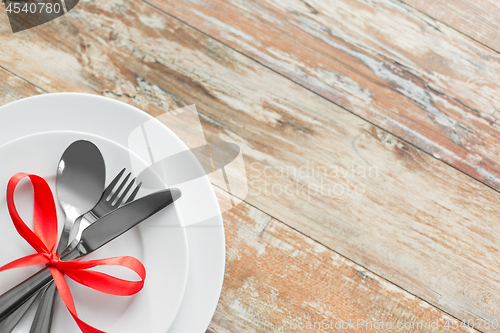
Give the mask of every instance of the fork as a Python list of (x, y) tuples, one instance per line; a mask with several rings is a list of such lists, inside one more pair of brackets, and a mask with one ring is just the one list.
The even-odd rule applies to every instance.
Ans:
[[(113, 190), (126, 169), (123, 169), (107, 187), (96, 206), (90, 211), (83, 215), (81, 219), (74, 224), (73, 228), (77, 228), (78, 232), (74, 239), (79, 241), (84, 230), (93, 223), (103, 216), (119, 207), (132, 187), (135, 182), (135, 178), (131, 181), (125, 190), (120, 194), (120, 193), (126, 184), (132, 173), (128, 174), (115, 191)], [(125, 204), (130, 202), (134, 199), (142, 184), (142, 183), (136, 186), (136, 187), (127, 200)], [(63, 256), (74, 248), (77, 242), (73, 241), (68, 246), (59, 256)]]
[[(115, 190), (114, 189), (118, 182), (127, 169), (124, 168), (112, 181), (105, 190), (96, 206), (90, 211), (83, 215), (79, 223), (75, 223), (73, 228), (77, 228), (78, 232), (75, 239), (79, 240), (84, 230), (93, 223), (103, 216), (119, 207), (122, 203), (135, 182), (135, 178), (130, 182), (123, 192), (122, 191), (131, 176), (130, 172)], [(29, 333), (50, 333), (53, 314), (54, 301), (57, 294), (57, 289), (53, 281), (47, 288), (43, 294)], [(125, 203), (132, 202), (140, 189), (142, 183), (139, 183), (129, 197)], [(71, 243), (61, 254), (61, 256), (73, 249), (76, 244)]]
[[(95, 207), (81, 217), (79, 223), (75, 223), (72, 231), (77, 230), (76, 240), (80, 238), (83, 230), (96, 221), (96, 220), (117, 208), (122, 204), (135, 182), (135, 178), (129, 182), (128, 186), (123, 190), (129, 179), (131, 174), (130, 172), (117, 188), (116, 186), (127, 169), (123, 168), (107, 187)], [(54, 301), (57, 294), (54, 281), (37, 294), (42, 296), (29, 333), (46, 333), (50, 332), (53, 312)], [(10, 333), (34, 302), (38, 295), (34, 295), (33, 297), (6, 318), (0, 325), (0, 332)], [(143, 183), (139, 183), (124, 203), (128, 203), (134, 200)], [(70, 244), (60, 255), (60, 256), (69, 251), (75, 246)]]

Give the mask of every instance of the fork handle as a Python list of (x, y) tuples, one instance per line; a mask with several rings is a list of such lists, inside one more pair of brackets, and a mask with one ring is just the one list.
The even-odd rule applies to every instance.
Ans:
[(39, 293), (34, 295), (21, 306), (13, 312), (8, 315), (4, 320), (0, 322), (0, 332), (5, 333), (11, 333), (12, 331), (22, 318), (25, 314), (30, 308), (38, 297), (41, 291)]
[[(53, 279), (49, 269), (45, 268), (23, 282), (19, 284), (0, 296), (0, 321), (4, 320), (7, 316), (21, 306), (42, 287), (46, 286), (49, 282), (53, 281)], [(75, 259), (82, 256), (76, 247), (75, 249), (60, 259), (67, 261)]]
[(57, 289), (54, 282), (50, 282), (49, 285), (44, 292), (41, 299), (40, 303), (38, 307), (29, 333), (49, 333), (51, 329), (52, 319), (54, 309), (55, 299), (57, 293)]
[(0, 297), (0, 320), (2, 320), (12, 312), (14, 311), (22, 305), (41, 288), (45, 286), (49, 282), (53, 279), (49, 269), (45, 268), (23, 282), (19, 284), (5, 293)]

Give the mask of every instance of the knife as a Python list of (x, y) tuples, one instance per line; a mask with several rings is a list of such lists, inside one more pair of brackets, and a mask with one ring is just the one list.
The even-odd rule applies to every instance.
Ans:
[(15, 327), (33, 304), (37, 298), (38, 294), (34, 294), (30, 299), (25, 302), (15, 311), (10, 313), (4, 320), (0, 321), (0, 332), (4, 333), (8, 333), (12, 332)]
[[(81, 238), (74, 248), (62, 256), (60, 260), (67, 261), (78, 259), (91, 253), (119, 236), (158, 212), (180, 198), (182, 192), (178, 189), (174, 188), (156, 192), (126, 204), (104, 216), (99, 219), (83, 231)], [(26, 280), (0, 296), (0, 322), (12, 312), (19, 307), (38, 291), (53, 279), (49, 269), (45, 268)]]

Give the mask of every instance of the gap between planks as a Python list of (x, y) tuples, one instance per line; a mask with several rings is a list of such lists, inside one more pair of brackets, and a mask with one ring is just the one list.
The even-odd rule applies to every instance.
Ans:
[[(424, 302), (437, 311), (445, 313), (452, 318), (458, 319), (434, 306), (430, 304), (426, 301), (419, 297), (396, 285), (390, 281), (366, 268), (354, 262), (350, 259), (341, 254), (327, 246), (313, 239), (301, 231), (294, 228), (288, 225), (282, 221), (276, 218), (274, 218), (267, 213), (263, 211), (259, 208), (255, 206), (250, 203), (244, 201), (240, 204), (250, 207), (250, 208), (260, 212), (264, 215), (268, 217), (266, 222), (259, 230), (259, 234), (263, 234), (266, 230), (272, 220), (293, 232), (298, 234), (309, 240), (314, 244), (318, 244), (326, 249), (344, 259), (348, 262), (352, 262), (357, 266), (363, 268), (367, 272), (372, 274), (388, 284), (396, 287), (403, 291)], [(11, 75), (16, 79), (22, 82), (23, 85), (28, 85), (37, 88), (26, 80), (22, 78), (7, 71), (4, 72)], [(33, 93), (30, 91), (26, 91), (26, 88), (21, 88), (22, 90), (27, 92), (28, 96)], [(218, 189), (218, 191), (228, 192), (215, 185)], [(210, 330), (206, 332), (216, 332)]]
[[(247, 54), (217, 38), (203, 31), (174, 15), (155, 5), (147, 0), (139, 0), (142, 2), (187, 26), (209, 38), (214, 40), (256, 63), (268, 69), (276, 74), (305, 89), (340, 108), (377, 128), (378, 128), (390, 134), (399, 140), (421, 151), (436, 160), (458, 171), (500, 194), (500, 188), (497, 188), (482, 180), (477, 178), (472, 175), (427, 151), (403, 137), (396, 134), (389, 128), (385, 128), (353, 111), (334, 101), (288, 76), (286, 74), (282, 73), (270, 66)], [(500, 52), (497, 51), (450, 26), (450, 28), (460, 33), (474, 41), (486, 47), (499, 54)], [(413, 8), (432, 19), (440, 22), (424, 12), (400, 0), (396, 0), (399, 2)], [(317, 116), (324, 117), (324, 115), (316, 113)]]
[[(466, 30), (460, 29), (454, 26), (452, 23), (442, 19), (442, 18), (437, 17), (437, 15), (431, 13), (427, 10), (422, 7), (418, 0), (416, 1), (408, 0), (404, 1), (400, 0), (396, 0), (401, 3), (406, 5), (434, 20), (435, 20), (448, 27), (467, 37), (477, 43), (491, 50), (496, 53), (500, 54), (500, 51), (493, 46), (489, 45), (487, 42), (483, 41), (479, 37), (474, 37), (471, 33), (472, 31), (467, 32)], [(480, 18), (473, 14), (472, 15), (471, 19), (483, 19), (482, 17)], [(476, 2), (481, 4), (481, 1)], [(496, 29), (495, 26), (491, 28)]]
[[(267, 222), (259, 229), (260, 234), (264, 233), (273, 220), (301, 235), (312, 242), (321, 246), (350, 262), (351, 262), (369, 272), (380, 279), (396, 287), (418, 299), (439, 311), (457, 320), (462, 323), (464, 322), (450, 313), (430, 303), (426, 300), (416, 294), (415, 294), (394, 282), (389, 280), (383, 276), (373, 271), (361, 264), (339, 252), (325, 244), (311, 237), (300, 230), (288, 224), (277, 217), (275, 217), (264, 211), (258, 207), (235, 195), (222, 188), (213, 182), (212, 186), (216, 187), (217, 189), (239, 199), (240, 204), (244, 204), (268, 216)], [(475, 331), (483, 333), (483, 331), (474, 327), (469, 327)], [(236, 207), (232, 209), (237, 209)]]
[[(138, 65), (139, 66), (135, 67), (136, 73), (138, 69), (139, 71), (140, 66)], [(270, 79), (273, 77), (271, 76), (268, 78)], [(133, 65), (135, 64), (130, 64)], [(56, 78), (57, 80), (57, 75)], [(347, 116), (346, 119), (348, 118)], [(388, 141), (383, 141), (386, 142)], [(306, 93), (305, 95), (307, 95)], [(408, 147), (407, 149), (409, 149)], [(125, 58), (125, 55), (124, 56)], [(161, 67), (160, 68), (161, 70)], [(160, 84), (161, 86), (161, 83)]]

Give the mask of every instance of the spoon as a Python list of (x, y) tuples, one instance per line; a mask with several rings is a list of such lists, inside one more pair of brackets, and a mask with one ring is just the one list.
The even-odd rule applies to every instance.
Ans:
[(58, 247), (58, 253), (60, 253), (67, 247), (70, 233), (76, 220), (82, 215), (91, 210), (98, 202), (103, 192), (105, 185), (105, 163), (100, 151), (91, 141), (80, 140), (71, 144), (63, 154), (59, 163), (57, 171), (56, 184), (57, 197), (66, 217), (66, 221), (63, 229)]
[[(84, 140), (80, 140), (71, 144), (64, 152), (58, 164), (56, 180), (56, 191), (59, 202), (65, 214), (66, 218), (58, 247), (58, 253), (61, 253), (68, 246), (70, 233), (77, 219), (93, 208), (99, 200), (103, 192), (105, 184), (105, 163), (100, 151), (93, 143)], [(0, 324), (0, 328), (1, 332), (11, 332), (16, 325), (38, 296), (35, 295)], [(55, 297), (57, 290), (50, 285), (37, 294), (44, 294), (35, 316), (35, 322), (37, 322), (37, 318), (42, 316), (42, 312), (53, 311), (53, 308), (47, 310), (44, 306), (51, 298)], [(31, 332), (35, 329), (32, 327)]]
[[(65, 214), (66, 219), (57, 250), (58, 254), (62, 253), (69, 243), (69, 237), (76, 220), (94, 207), (98, 202), (104, 190), (105, 184), (105, 163), (100, 151), (93, 143), (83, 140), (75, 142), (69, 146), (63, 154), (59, 163), (57, 171), (56, 184), (56, 190), (59, 202)], [(54, 299), (58, 292), (53, 281), (43, 292), (30, 333), (34, 333), (43, 329), (50, 330)], [(47, 318), (48, 323), (43, 322), (43, 318)]]

